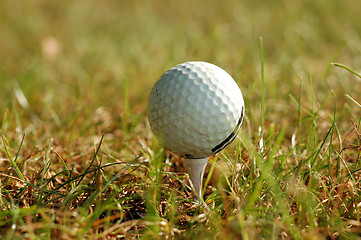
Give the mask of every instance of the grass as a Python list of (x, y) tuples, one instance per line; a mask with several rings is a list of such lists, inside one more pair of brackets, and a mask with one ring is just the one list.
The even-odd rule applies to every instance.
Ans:
[[(160, 1), (72, 1), (58, 2), (37, 0), (33, 1), (1, 1), (0, 6), (0, 187), (0, 239), (192, 239), (331, 239), (357, 239), (361, 238), (360, 159), (360, 117), (359, 78), (361, 43), (359, 13), (361, 3), (353, 1), (275, 1), (212, 1), (205, 5), (203, 1), (166, 2)], [(146, 119), (147, 98), (153, 84), (164, 71), (177, 64), (188, 60), (201, 60), (211, 62), (223, 68), (235, 78), (243, 93), (246, 105), (246, 117), (239, 138), (225, 150), (210, 159), (204, 179), (205, 201), (211, 211), (194, 205), (183, 161), (160, 146), (152, 134)]]

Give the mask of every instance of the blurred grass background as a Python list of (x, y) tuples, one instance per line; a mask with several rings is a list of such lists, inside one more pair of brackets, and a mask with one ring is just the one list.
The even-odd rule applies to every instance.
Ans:
[[(259, 94), (256, 90), (259, 86), (260, 70), (259, 37), (264, 38), (267, 98), (276, 104), (280, 97), (287, 98), (288, 94), (297, 95), (300, 79), (307, 79), (307, 70), (311, 72), (317, 89), (326, 90), (319, 93), (321, 100), (327, 99), (327, 89), (342, 90), (351, 95), (358, 89), (353, 86), (357, 83), (341, 73), (330, 69), (330, 61), (338, 61), (357, 69), (359, 65), (361, 24), (358, 17), (358, 1), (297, 1), (290, 3), (283, 1), (264, 2), (260, 1), (211, 1), (206, 4), (201, 1), (186, 1), (179, 3), (159, 1), (104, 1), (100, 3), (91, 1), (65, 1), (61, 2), (36, 0), (31, 2), (21, 1), (13, 2), (4, 0), (1, 4), (1, 81), (2, 87), (1, 110), (14, 107), (14, 89), (19, 88), (23, 91), (33, 111), (42, 118), (49, 118), (49, 108), (55, 109), (60, 121), (79, 109), (106, 106), (118, 111), (111, 116), (119, 115), (124, 105), (124, 83), (128, 84), (131, 112), (143, 112), (149, 90), (156, 79), (168, 68), (178, 63), (190, 60), (202, 60), (212, 62), (224, 68), (231, 73), (242, 88), (248, 101), (258, 104)], [(274, 104), (268, 104), (269, 109)]]
[[(138, 123), (144, 124), (147, 97), (153, 84), (164, 71), (180, 62), (198, 60), (211, 62), (225, 69), (236, 79), (244, 94), (252, 130), (257, 129), (259, 124), (261, 94), (260, 90), (260, 56), (259, 39), (261, 35), (264, 39), (268, 121), (277, 124), (293, 124), (297, 116), (288, 113), (297, 109), (289, 103), (289, 94), (297, 98), (301, 82), (305, 104), (312, 102), (308, 80), (309, 71), (312, 76), (318, 103), (333, 109), (334, 96), (329, 89), (335, 90), (338, 109), (343, 109), (345, 100), (344, 94), (348, 93), (357, 99), (360, 88), (354, 77), (344, 71), (331, 68), (330, 62), (339, 61), (357, 70), (360, 65), (360, 41), (361, 24), (358, 17), (358, 1), (296, 1), (292, 3), (285, 1), (212, 1), (205, 3), (201, 1), (168, 2), (164, 1), (61, 1), (30, 1), (2, 1), (0, 11), (0, 57), (1, 61), (0, 72), (0, 111), (2, 115), (9, 108), (21, 137), (25, 134), (35, 142), (42, 138), (46, 140), (54, 136), (65, 141), (81, 136), (98, 134), (95, 124), (106, 121), (107, 127), (102, 132), (132, 126), (140, 128)], [(29, 105), (19, 104), (22, 92)], [(348, 111), (352, 116), (360, 112), (351, 106)]]
[[(251, 139), (257, 139), (261, 113), (261, 73), (260, 36), (264, 43), (266, 103), (266, 127), (278, 130), (286, 128), (284, 145), (289, 147), (291, 137), (298, 128), (301, 137), (309, 137), (313, 119), (305, 117), (299, 124), (297, 99), (301, 96), (302, 116), (313, 110), (317, 112), (317, 133), (324, 134), (330, 125), (330, 118), (336, 108), (338, 128), (343, 135), (352, 128), (351, 120), (360, 121), (360, 109), (343, 95), (348, 94), (360, 103), (360, 81), (348, 72), (331, 66), (330, 62), (340, 62), (357, 70), (361, 70), (361, 24), (359, 11), (361, 2), (353, 0), (286, 1), (234, 0), (212, 1), (190, 0), (180, 1), (117, 1), (113, 0), (97, 1), (48, 1), (44, 0), (22, 1), (5, 1), (0, 1), (0, 119), (5, 119), (1, 130), (6, 137), (11, 151), (15, 155), (24, 135), (25, 139), (19, 157), (22, 161), (42, 156), (53, 137), (55, 151), (62, 153), (66, 164), (81, 159), (79, 168), (86, 164), (103, 134), (104, 138), (103, 150), (117, 159), (129, 160), (144, 153), (155, 141), (150, 141), (151, 134), (146, 122), (146, 108), (148, 95), (152, 86), (161, 74), (171, 67), (179, 63), (192, 60), (208, 61), (222, 67), (233, 76), (243, 92), (247, 110), (247, 120), (242, 128), (243, 134)], [(0, 165), (4, 170), (8, 163), (3, 161)], [(312, 87), (308, 77), (312, 75)], [(1, 158), (6, 159), (3, 149)]]

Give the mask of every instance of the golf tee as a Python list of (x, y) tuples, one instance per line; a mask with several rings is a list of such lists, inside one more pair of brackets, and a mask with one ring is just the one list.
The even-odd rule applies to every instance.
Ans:
[(206, 165), (207, 165), (208, 159), (209, 158), (203, 158), (199, 159), (184, 159), (185, 163), (187, 167), (190, 178), (191, 185), (197, 198), (203, 202), (202, 187), (203, 177)]

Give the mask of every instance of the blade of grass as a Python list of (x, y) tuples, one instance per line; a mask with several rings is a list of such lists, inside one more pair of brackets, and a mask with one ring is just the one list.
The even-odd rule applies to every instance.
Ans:
[(264, 54), (263, 43), (263, 39), (264, 38), (260, 37), (260, 42), (261, 60), (261, 74), (262, 92), (261, 110), (261, 133), (263, 134), (264, 127), (265, 111), (265, 86), (264, 69)]
[(129, 111), (130, 113), (129, 100), (129, 88), (128, 79), (125, 78), (123, 82), (124, 86), (124, 93), (123, 91), (124, 97), (124, 107), (125, 107), (123, 115), (123, 133), (126, 135), (128, 131)]
[(312, 123), (313, 141), (313, 149), (315, 149), (317, 144), (317, 137), (316, 124), (316, 120), (315, 103), (314, 97), (313, 82), (312, 77), (310, 69), (309, 68), (308, 73), (310, 87), (311, 101), (312, 107), (312, 111), (311, 115)]
[(273, 157), (276, 153), (277, 152), (284, 137), (286, 132), (286, 126), (283, 126), (281, 130), (277, 135), (276, 139), (272, 147), (271, 151), (269, 155), (269, 157)]
[[(11, 163), (13, 168), (20, 179), (24, 181), (24, 182), (26, 181), (17, 164), (16, 163), (16, 159), (18, 155), (17, 153), (15, 160), (13, 158), (8, 150), (8, 149), (5, 136), (2, 133), (1, 136), (2, 139), (5, 152)], [(19, 154), (20, 148), (21, 146), (23, 141), (21, 141), (21, 144), (19, 148), (18, 152)]]
[(330, 135), (329, 148), (328, 146), (329, 151), (328, 158), (328, 170), (330, 176), (331, 174), (331, 167), (332, 155), (334, 151), (333, 146), (333, 138), (334, 132), (335, 130), (337, 134), (336, 118), (337, 106), (336, 94), (333, 90), (330, 91), (333, 93), (334, 99), (334, 110), (332, 118), (332, 124), (334, 127), (331, 132)]
[(353, 98), (348, 94), (345, 95), (345, 96), (355, 103), (357, 105), (360, 107), (361, 107), (361, 104), (359, 103)]
[[(336, 124), (335, 127), (335, 128), (339, 144), (339, 150), (338, 150), (341, 154), (343, 147), (343, 142), (341, 136), (341, 134)], [(336, 177), (339, 177), (340, 176), (341, 166), (341, 159), (338, 158), (337, 162), (336, 171)]]
[(0, 129), (0, 135), (3, 131), (7, 120), (8, 110), (8, 109), (7, 109), (4, 114), (2, 123)]
[(51, 147), (53, 143), (53, 138), (51, 138), (49, 143), (48, 146), (47, 150), (45, 154), (45, 160), (44, 165), (41, 171), (42, 173), (40, 180), (38, 181), (38, 185), (41, 187), (39, 193), (36, 198), (36, 202), (39, 204), (40, 204), (43, 198), (43, 193), (44, 195), (43, 189), (45, 189), (44, 185), (47, 186), (44, 183), (45, 176), (48, 171), (49, 171), (51, 163), (51, 160), (49, 156), (50, 154)]
[(318, 157), (328, 138), (331, 134), (334, 128), (334, 123), (329, 129), (320, 146), (317, 150), (312, 159), (310, 163), (311, 167), (312, 168)]
[(301, 124), (301, 106), (302, 90), (302, 81), (300, 81), (299, 90), (298, 105), (298, 117), (297, 132), (301, 131), (300, 130)]
[[(264, 174), (261, 174), (261, 176), (259, 176), (257, 180), (252, 187), (252, 191), (250, 195), (247, 199), (246, 203), (243, 209), (245, 215), (246, 215), (251, 211), (251, 207), (256, 203), (260, 195), (260, 193), (264, 184), (263, 179), (264, 181)], [(263, 159), (262, 157), (257, 151), (253, 150), (251, 154), (252, 157), (256, 159), (255, 161), (259, 163), (263, 161)], [(269, 163), (272, 161), (269, 161), (267, 165), (269, 165)], [(268, 166), (269, 169), (270, 166)]]
[(342, 68), (350, 72), (360, 78), (361, 78), (361, 74), (360, 74), (354, 70), (347, 66), (343, 64), (337, 63), (331, 63), (331, 65)]
[[(101, 145), (104, 137), (104, 136), (103, 134), (100, 140), (97, 148), (96, 149), (94, 156), (91, 161), (87, 168), (86, 168), (84, 172), (87, 172), (90, 168), (95, 160), (99, 152), (100, 148)], [(79, 185), (83, 179), (84, 179), (85, 175), (81, 175), (83, 176), (81, 177), (76, 185)]]
[[(20, 150), (22, 147), (23, 142), (25, 137), (25, 134), (24, 134), (21, 141), (16, 155), (14, 159), (14, 161), (15, 165), (18, 158), (20, 151)], [(4, 180), (3, 184), (7, 184), (6, 183), (8, 179), (8, 178), (7, 176)], [(11, 167), (8, 172), (7, 174), (10, 175), (11, 171), (12, 171), (13, 167)]]
[[(68, 174), (68, 179), (70, 179), (72, 175), (73, 169), (70, 170), (66, 164), (63, 158), (59, 153), (54, 150), (52, 150), (52, 151), (58, 158), (61, 162), (65, 169)], [(74, 182), (72, 186), (69, 185), (68, 189), (70, 187), (74, 187)], [(74, 168), (74, 165), (73, 166)]]

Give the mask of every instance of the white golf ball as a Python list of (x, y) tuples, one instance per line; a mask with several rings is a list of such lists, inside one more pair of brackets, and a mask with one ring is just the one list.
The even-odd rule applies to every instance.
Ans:
[(187, 62), (178, 65), (170, 69), (160, 77), (153, 87), (149, 98), (148, 109), (148, 119), (153, 132), (158, 139), (167, 148), (178, 155), (189, 159), (196, 158), (204, 158), (215, 154), (224, 148), (234, 140), (241, 126), (244, 116), (244, 102), (242, 94), (236, 83), (230, 75), (222, 69), (212, 64), (204, 62)]

